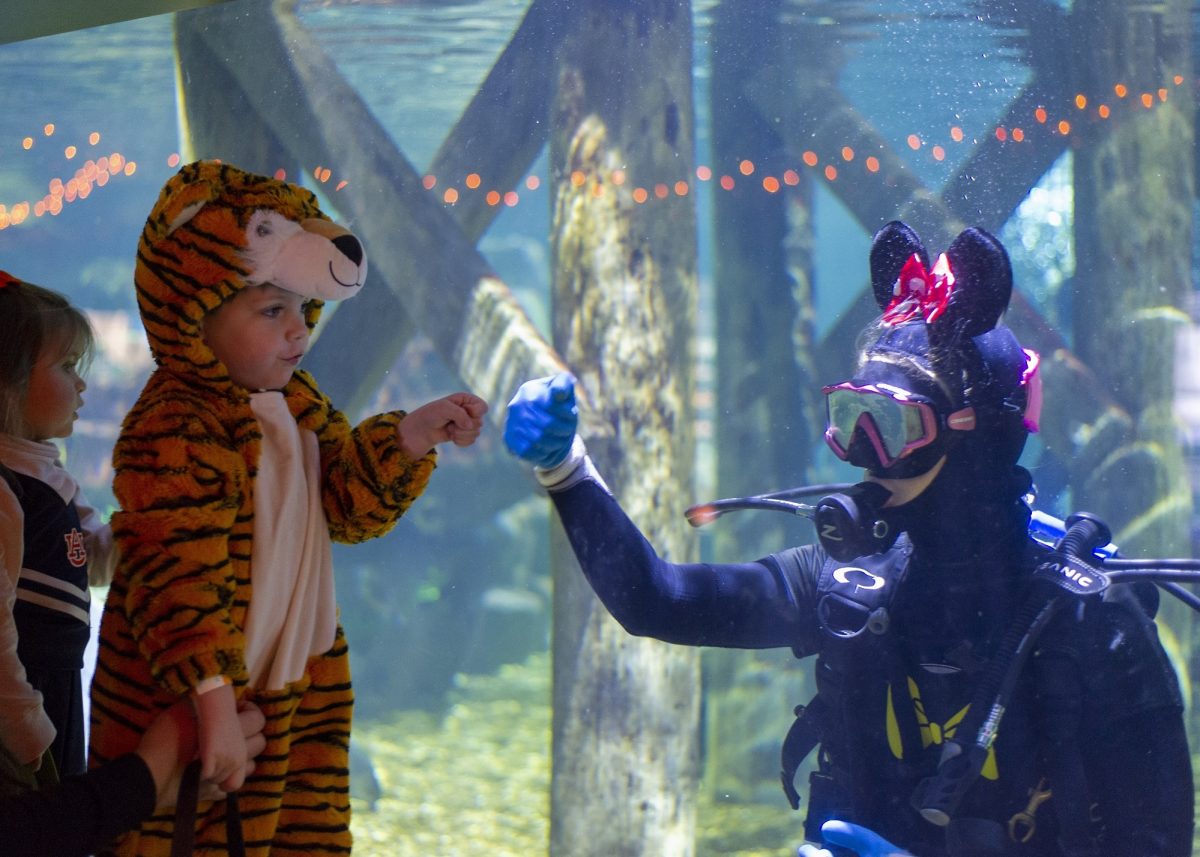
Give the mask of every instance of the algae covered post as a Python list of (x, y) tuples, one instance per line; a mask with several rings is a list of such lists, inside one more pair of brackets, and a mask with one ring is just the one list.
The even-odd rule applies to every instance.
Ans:
[[(578, 5), (562, 52), (552, 127), (554, 311), (554, 343), (569, 365), (581, 367), (589, 393), (620, 446), (598, 442), (601, 458), (616, 465), (615, 486), (642, 523), (682, 558), (696, 551), (676, 510), (688, 505), (693, 466), (689, 347), (695, 324), (696, 230), (692, 200), (676, 190), (690, 181), (693, 161), (692, 50), (691, 5), (677, 0), (634, 3), (595, 0)], [(697, 654), (625, 636), (581, 585), (565, 555), (555, 573), (555, 677), (551, 853), (558, 855), (689, 855), (693, 853), (699, 710), (699, 674)], [(654, 205), (639, 205), (647, 193), (658, 195)]]

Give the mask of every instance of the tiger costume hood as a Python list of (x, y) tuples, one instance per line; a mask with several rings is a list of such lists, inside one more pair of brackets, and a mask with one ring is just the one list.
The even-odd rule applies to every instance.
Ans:
[(186, 165), (166, 183), (146, 222), (139, 243), (135, 271), (138, 305), (156, 365), (177, 373), (200, 376), (220, 385), (229, 382), (226, 372), (202, 338), (202, 319), (247, 286), (269, 283), (308, 298), (305, 317), (310, 330), (317, 324), (325, 300), (350, 298), (360, 290), (368, 272), (363, 242), (323, 213), (313, 192), (292, 183), (253, 174), (211, 159)]

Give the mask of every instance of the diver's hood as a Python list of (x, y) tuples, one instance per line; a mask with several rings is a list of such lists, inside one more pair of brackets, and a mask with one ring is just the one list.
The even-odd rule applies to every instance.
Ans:
[[(971, 468), (981, 479), (989, 473), (1007, 474), (1016, 463), (1029, 432), (1037, 430), (1041, 400), (1038, 355), (1021, 347), (1013, 333), (1000, 322), (1012, 293), (1012, 268), (1003, 244), (982, 229), (970, 228), (959, 234), (933, 267), (929, 267), (929, 256), (916, 233), (904, 223), (895, 220), (881, 228), (873, 238), (870, 260), (873, 295), (883, 313), (862, 349), (862, 361), (855, 376), (870, 381), (882, 380), (872, 375), (888, 376), (887, 381), (933, 400), (943, 415), (970, 408), (974, 429), (951, 432), (952, 458), (974, 458)], [(875, 475), (909, 476), (924, 470), (910, 466), (904, 473)]]
[(140, 236), (135, 273), (139, 309), (156, 365), (174, 372), (200, 378), (218, 386), (232, 385), (225, 369), (202, 339), (202, 319), (248, 285), (272, 284), (310, 299), (304, 313), (310, 330), (317, 324), (324, 300), (349, 298), (358, 292), (365, 280), (368, 266), (361, 241), (324, 215), (313, 192), (282, 180), (255, 175), (216, 161), (200, 161), (185, 166), (165, 184)]
[[(967, 374), (963, 365), (952, 365), (957, 371), (951, 377), (930, 359), (931, 348), (928, 326), (920, 322), (910, 322), (893, 328), (885, 328), (866, 351), (864, 364), (877, 363), (888, 364), (903, 372), (906, 380), (884, 379), (932, 399), (942, 407), (959, 408), (966, 404), (985, 409), (1002, 409), (1012, 406), (1023, 406), (1025, 397), (1023, 389), (1029, 356), (1008, 327), (1000, 324), (961, 343), (958, 350), (972, 352), (971, 373)], [(864, 376), (862, 370), (855, 377)]]
[[(929, 352), (927, 328), (924, 323), (910, 323), (884, 331), (869, 349), (853, 380), (857, 383), (886, 384), (930, 399), (943, 424), (938, 441), (903, 459), (889, 471), (872, 470), (873, 475), (891, 478), (904, 478), (926, 472), (942, 455), (960, 447), (975, 450), (998, 468), (1006, 469), (1017, 462), (1029, 432), (1036, 430), (1040, 400), (1040, 379), (1035, 377), (1037, 356), (1023, 349), (1009, 328), (1001, 324), (961, 345), (962, 352), (969, 349), (971, 369), (969, 373), (956, 366), (949, 372), (934, 365), (926, 356)], [(963, 431), (946, 430), (945, 424), (947, 416), (968, 407), (973, 428)]]

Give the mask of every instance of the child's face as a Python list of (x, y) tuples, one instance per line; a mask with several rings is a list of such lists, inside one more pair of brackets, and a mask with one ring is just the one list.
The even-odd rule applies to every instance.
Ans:
[(60, 339), (44, 345), (31, 371), (28, 387), (24, 400), (22, 416), (24, 437), (38, 441), (69, 436), (73, 430), (73, 425), (83, 404), (82, 393), (86, 388), (86, 384), (77, 372), (81, 354), (73, 344), (65, 346)]
[(308, 346), (309, 332), (304, 319), (305, 298), (270, 284), (247, 287), (205, 318), (203, 325), (204, 340), (216, 356), (226, 367), (233, 381), (251, 390), (276, 390), (284, 387), (297, 367)]

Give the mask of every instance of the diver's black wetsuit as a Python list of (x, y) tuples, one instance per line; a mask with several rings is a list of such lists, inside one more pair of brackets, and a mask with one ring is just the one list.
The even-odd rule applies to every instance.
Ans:
[[(908, 802), (918, 782), (935, 768), (941, 743), (952, 732), (972, 694), (980, 667), (1008, 626), (1039, 549), (1026, 535), (1028, 512), (1024, 504), (974, 496), (966, 508), (956, 503), (954, 529), (932, 526), (923, 534), (920, 521), (946, 520), (927, 507), (905, 527), (911, 537), (892, 550), (913, 550), (907, 576), (892, 606), (889, 632), (840, 642), (821, 630), (816, 610), (819, 574), (855, 563), (834, 563), (818, 545), (799, 547), (744, 564), (673, 563), (662, 560), (605, 489), (591, 478), (550, 494), (585, 574), (610, 613), (631, 633), (680, 644), (743, 648), (791, 647), (798, 657), (818, 655), (818, 683), (846, 645), (864, 647), (846, 657), (845, 686), (855, 689), (831, 721), (843, 728), (826, 742), (826, 751), (853, 746), (856, 758), (837, 761), (856, 772), (849, 818), (922, 857), (965, 854), (1058, 855), (1085, 853), (1116, 857), (1191, 854), (1194, 791), (1178, 683), (1153, 627), (1130, 587), (1113, 587), (1105, 599), (1061, 610), (1026, 669), (1000, 728), (994, 755), (962, 804), (959, 816), (986, 820), (995, 852), (948, 844), (946, 831), (923, 820)], [(1055, 816), (1065, 802), (1057, 794), (1036, 811), (1036, 833), (1022, 845), (1007, 834), (1009, 820), (1028, 805), (1030, 792), (1044, 776), (1053, 781), (1063, 762), (1047, 762), (1049, 720), (1070, 734), (1058, 747), (1082, 762), (1088, 796), (1081, 803), (1095, 819), (1093, 850), (1077, 852), (1058, 844)], [(1078, 682), (1083, 709), (1078, 718), (1046, 698)], [(1038, 685), (1037, 670), (1050, 677)]]

